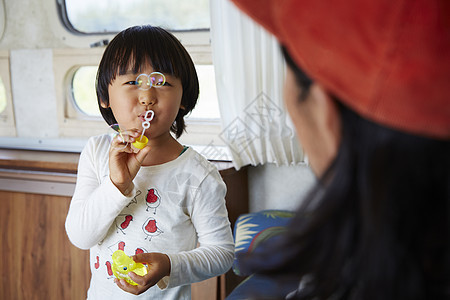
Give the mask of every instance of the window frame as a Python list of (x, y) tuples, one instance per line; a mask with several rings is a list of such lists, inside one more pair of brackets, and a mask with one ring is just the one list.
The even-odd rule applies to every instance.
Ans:
[[(74, 34), (81, 35), (113, 35), (117, 32), (104, 32), (106, 33), (100, 32), (83, 32), (76, 29), (72, 24), (69, 19), (68, 14), (67, 16), (66, 0), (57, 0), (57, 11), (61, 22), (66, 29), (70, 32)], [(192, 33), (196, 34), (200, 33), (200, 37), (205, 34), (209, 34), (210, 29), (202, 28), (197, 29), (183, 30), (169, 30), (174, 33), (180, 34), (187, 33), (187, 36), (192, 35)]]
[(85, 114), (78, 112), (73, 100), (71, 93), (71, 79), (74, 72), (77, 68), (86, 65), (97, 65), (101, 56), (102, 49), (96, 48), (92, 49), (53, 49), (53, 59), (55, 79), (55, 87), (57, 102), (57, 111), (60, 137), (86, 137), (93, 135), (104, 133), (107, 126), (101, 117), (91, 117)]
[[(65, 24), (63, 18), (61, 15), (61, 3), (65, 0), (43, 0), (43, 9), (46, 11), (53, 33), (62, 44), (69, 47), (80, 48), (89, 48), (93, 45), (103, 45), (104, 40), (110, 41), (115, 35), (115, 33), (109, 33), (87, 34), (72, 30), (72, 32)], [(209, 53), (211, 53), (210, 44), (210, 30), (197, 30), (195, 31), (171, 31), (180, 41), (185, 47), (190, 46), (200, 46), (209, 48)]]

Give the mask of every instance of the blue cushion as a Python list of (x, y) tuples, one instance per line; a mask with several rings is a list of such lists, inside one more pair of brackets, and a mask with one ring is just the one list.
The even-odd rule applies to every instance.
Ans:
[[(286, 226), (294, 215), (295, 212), (283, 210), (264, 210), (259, 212), (246, 214), (239, 216), (234, 227), (235, 249), (235, 254), (249, 252), (251, 252), (261, 243), (277, 236), (286, 230)], [(237, 260), (235, 255), (235, 259), (233, 265), (233, 270), (237, 275), (246, 276), (251, 274), (243, 274), (239, 267), (239, 261)]]

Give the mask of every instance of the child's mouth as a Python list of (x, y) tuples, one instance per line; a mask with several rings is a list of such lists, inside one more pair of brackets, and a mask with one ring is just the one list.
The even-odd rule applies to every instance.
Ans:
[[(147, 112), (146, 110), (145, 112), (141, 113), (138, 117), (141, 121), (142, 122), (146, 121), (146, 117), (148, 117)], [(154, 120), (154, 115), (153, 115), (150, 122)]]
[[(137, 117), (140, 119), (141, 122), (147, 121), (145, 119), (145, 113), (142, 114)], [(153, 120), (150, 122), (153, 122), (154, 118)]]

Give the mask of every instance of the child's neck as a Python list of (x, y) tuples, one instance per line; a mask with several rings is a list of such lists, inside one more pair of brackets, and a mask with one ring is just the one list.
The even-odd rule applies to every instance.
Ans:
[(173, 160), (177, 158), (183, 150), (183, 146), (175, 139), (170, 134), (166, 134), (168, 135), (161, 136), (155, 139), (149, 139), (148, 146), (152, 148), (149, 153), (143, 161), (142, 166), (151, 166), (163, 164)]

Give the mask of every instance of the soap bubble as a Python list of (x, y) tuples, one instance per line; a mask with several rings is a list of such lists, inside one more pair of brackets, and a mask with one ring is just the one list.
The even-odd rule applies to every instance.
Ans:
[(113, 131), (110, 133), (112, 134), (114, 139), (118, 137), (119, 135), (122, 142), (119, 147), (114, 147), (114, 149), (123, 149), (127, 147), (128, 146), (128, 142), (124, 142), (125, 140), (124, 134), (125, 135), (127, 134), (126, 130), (122, 130), (119, 125), (120, 124), (113, 124), (109, 126)]
[(158, 88), (164, 85), (166, 81), (165, 75), (159, 72), (153, 72), (149, 75), (144, 73), (139, 75), (136, 79), (136, 83), (139, 87), (139, 88), (143, 90), (147, 90), (151, 88), (152, 87)]

